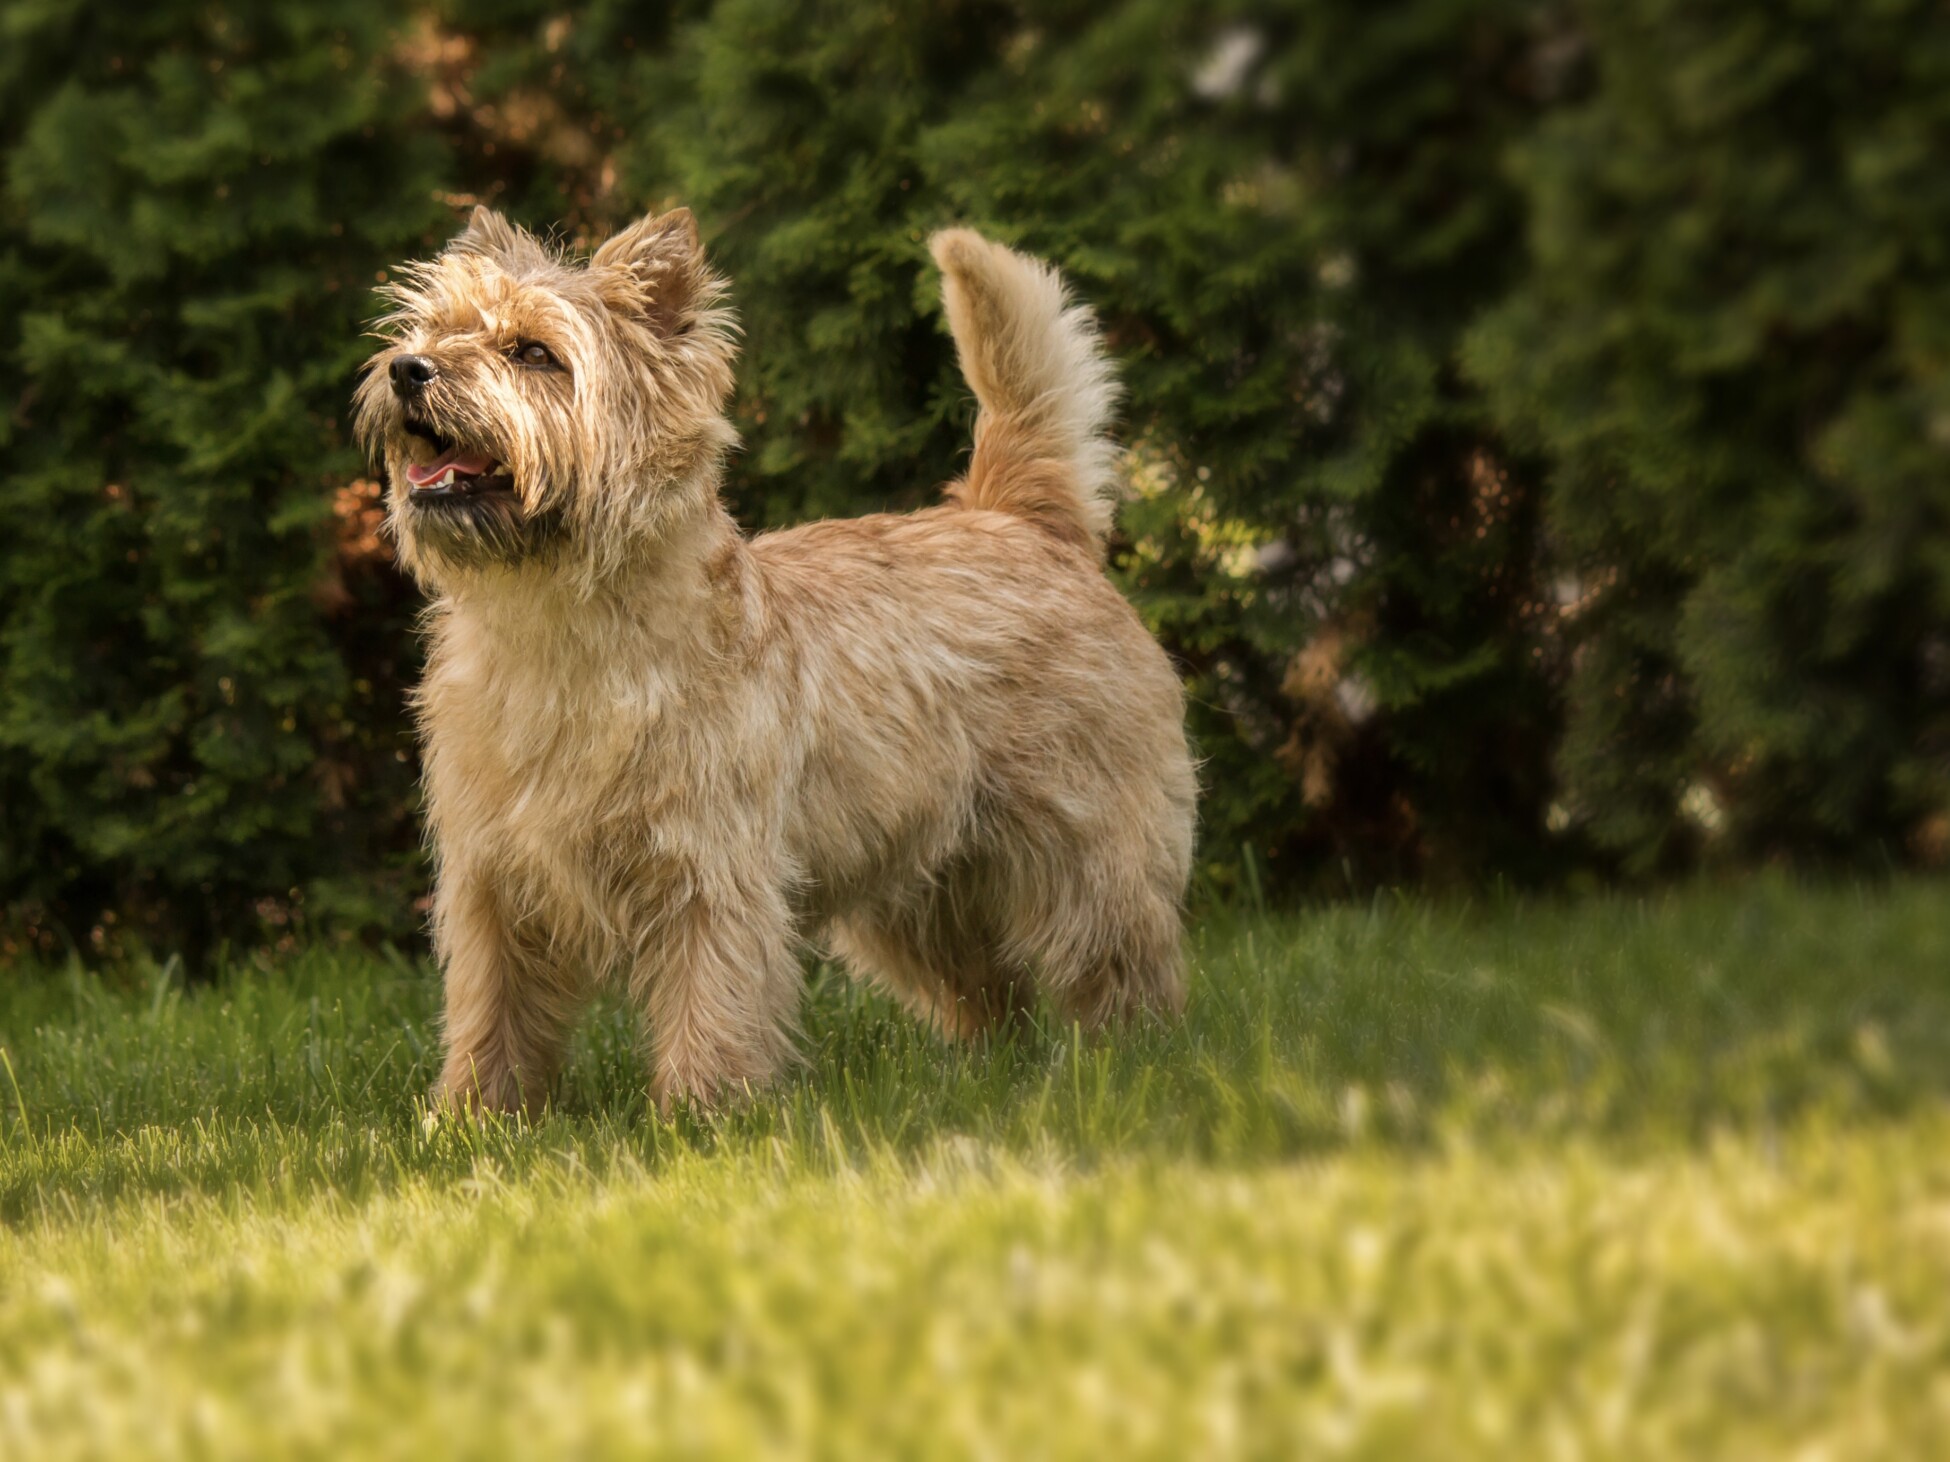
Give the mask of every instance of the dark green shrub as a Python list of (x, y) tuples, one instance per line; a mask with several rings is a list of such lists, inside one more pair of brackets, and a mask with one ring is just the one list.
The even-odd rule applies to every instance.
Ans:
[(1932, 3), (1636, 3), (1589, 8), (1589, 94), (1551, 114), (1513, 153), (1530, 218), (1530, 266), (1474, 338), (1471, 363), (1507, 420), (1553, 463), (1549, 521), (1586, 595), (1559, 765), (1567, 804), (1634, 867), (1679, 863), (1713, 835), (1732, 857), (1928, 853), (1950, 798), (1950, 181), (1950, 28)]
[(442, 221), (432, 194), (443, 160), (427, 135), (405, 123), (414, 99), (394, 83), (395, 7), (380, 4), (215, 6), (161, 3), (117, 11), (17, 4), (5, 7), (6, 205), (0, 227), (0, 362), (11, 412), (0, 414), (0, 794), (6, 801), (0, 887), (17, 924), (83, 939), (91, 925), (121, 918), (188, 940), (288, 918), (294, 889), (341, 903), (412, 851), (398, 694), (411, 660), (398, 590), (334, 550), (334, 506), (359, 507), (343, 417), (376, 267), (426, 246)]

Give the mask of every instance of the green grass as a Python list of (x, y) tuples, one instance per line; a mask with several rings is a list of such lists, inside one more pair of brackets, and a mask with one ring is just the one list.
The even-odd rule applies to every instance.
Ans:
[(877, 999), (824, 974), (814, 983), (806, 1070), (772, 1097), (724, 1119), (662, 1123), (644, 1108), (628, 1021), (607, 1008), (585, 1030), (553, 1114), (535, 1124), (426, 1125), (419, 1099), (434, 1070), (434, 979), (417, 964), (314, 950), (186, 990), (169, 974), (14, 973), (0, 997), (0, 1456), (728, 1455), (1071, 1457), (1940, 1455), (1950, 1434), (1950, 886), (1923, 881), (1821, 891), (1772, 880), (1657, 899), (1465, 908), (1389, 900), (1290, 918), (1213, 920), (1193, 936), (1194, 996), (1183, 1028), (1091, 1043), (1044, 1030), (993, 1048), (945, 1049)]

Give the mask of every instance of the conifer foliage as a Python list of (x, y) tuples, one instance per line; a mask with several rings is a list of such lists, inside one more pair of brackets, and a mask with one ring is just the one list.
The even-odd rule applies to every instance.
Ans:
[(1588, 600), (1566, 698), (1568, 724), (1558, 759), (1565, 797), (1604, 843), (1641, 867), (1680, 862), (1708, 843), (1726, 856), (1942, 856), (1950, 794), (1950, 182), (1950, 26), (1927, 0), (1786, 5), (1640, 0), (1594, 8), (1585, 31), (1590, 84), (1513, 148), (1510, 163), (1526, 199), (1528, 268), (1473, 335), (1466, 353), (1511, 438), (1533, 441), (1551, 465), (1549, 514), (1576, 600)]
[(375, 270), (432, 240), (445, 215), (432, 198), (443, 155), (391, 83), (392, 6), (219, 5), (166, 3), (143, 7), (5, 6), (7, 45), (0, 48), (7, 205), (0, 212), (0, 451), (0, 800), (0, 893), (33, 932), (80, 942), (117, 919), (189, 941), (288, 917), (294, 897), (346, 898), (400, 857), (396, 812), (410, 794), (410, 769), (398, 760), (403, 599), (340, 549), (340, 532), (369, 533), (370, 501), (345, 430), (346, 389), (363, 355)]

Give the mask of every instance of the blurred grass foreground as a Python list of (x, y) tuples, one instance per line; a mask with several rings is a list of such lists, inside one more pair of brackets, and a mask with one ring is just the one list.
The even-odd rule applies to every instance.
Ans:
[(645, 1110), (623, 1013), (609, 1009), (586, 1030), (554, 1111), (534, 1124), (427, 1127), (417, 1100), (433, 1074), (434, 976), (410, 961), (301, 950), (274, 971), (205, 982), (32, 970), (0, 989), (0, 1456), (1161, 1456), (1924, 1456), (1950, 1427), (1950, 905), (1935, 884), (1813, 890), (1781, 880), (1635, 900), (1467, 907), (1384, 901), (1304, 917), (1221, 919), (1197, 936), (1188, 1022), (1099, 1045), (1043, 1030), (994, 1048), (944, 1048), (877, 999), (818, 975), (803, 1074), (733, 1117), (663, 1123)]

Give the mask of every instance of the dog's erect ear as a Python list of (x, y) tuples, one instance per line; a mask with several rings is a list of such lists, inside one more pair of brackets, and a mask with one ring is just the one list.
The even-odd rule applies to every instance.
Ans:
[(707, 272), (697, 222), (689, 209), (681, 207), (659, 216), (647, 216), (615, 235), (598, 248), (591, 261), (592, 269), (616, 271), (631, 280), (638, 290), (641, 307), (667, 332), (681, 331), (686, 325)]
[(476, 205), (467, 225), (448, 245), (448, 252), (488, 254), (505, 252), (515, 246), (517, 235), (515, 227), (506, 218), (483, 205)]

